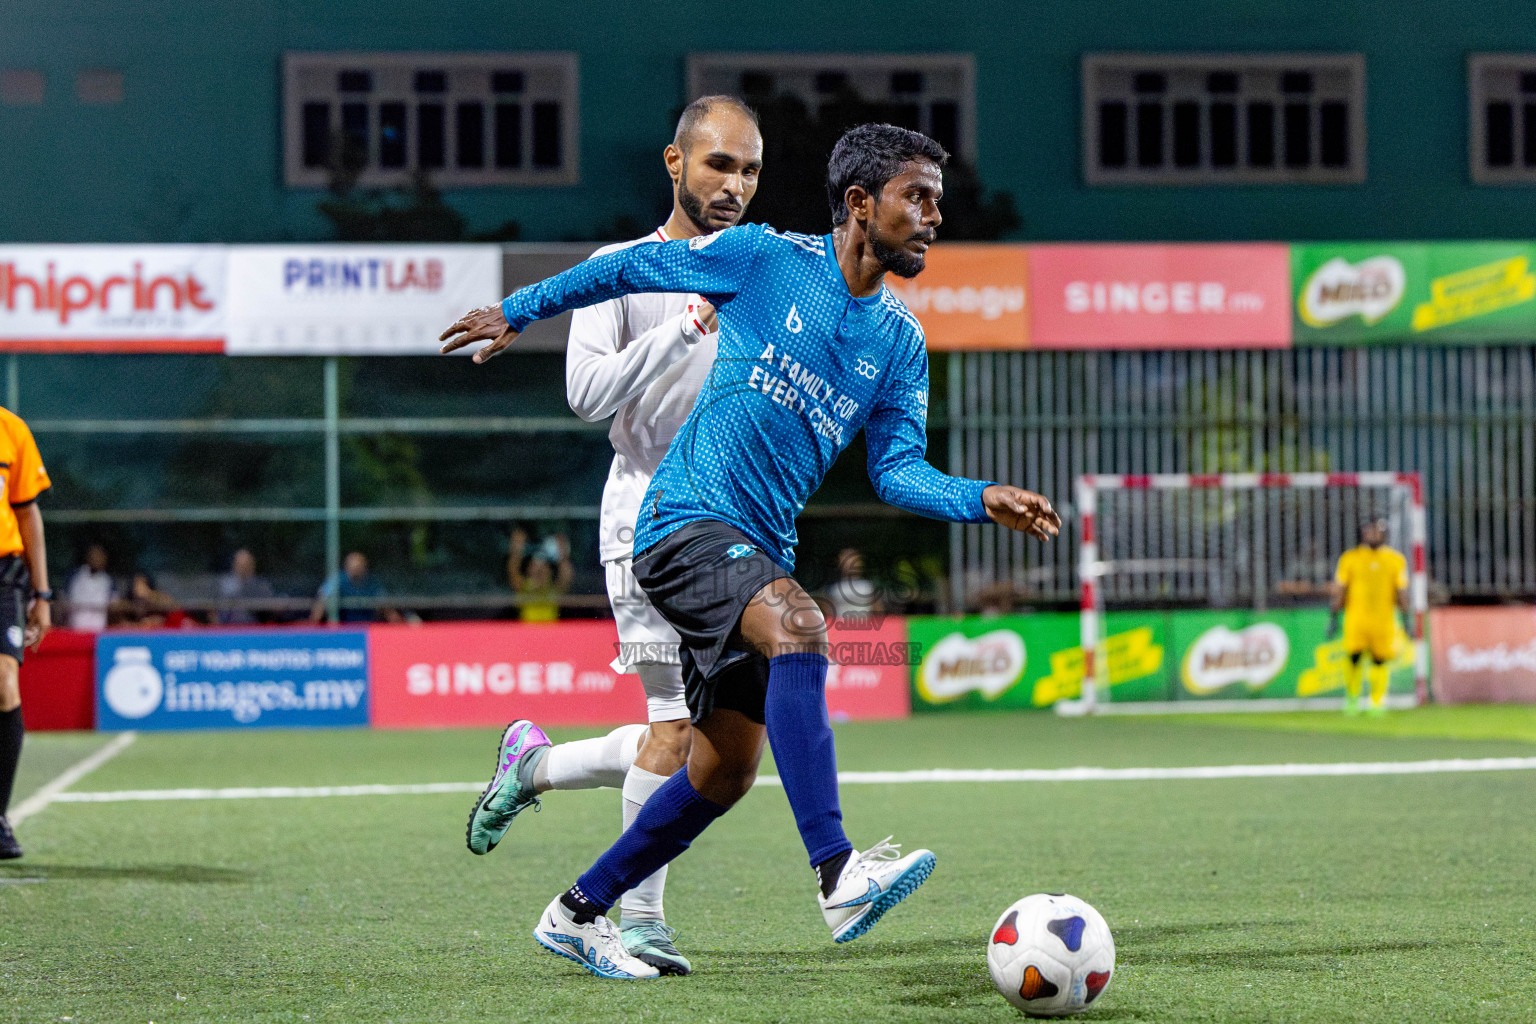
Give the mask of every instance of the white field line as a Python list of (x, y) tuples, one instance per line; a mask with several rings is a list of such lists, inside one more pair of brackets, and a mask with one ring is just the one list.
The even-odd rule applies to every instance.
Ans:
[[(893, 784), (1199, 780), (1249, 778), (1369, 776), (1536, 770), (1536, 756), (1475, 759), (1452, 759), (1406, 762), (1303, 763), (1149, 768), (979, 769), (942, 769), (882, 772), (840, 772), (839, 781), (842, 785)], [(481, 781), (404, 785), (366, 785), (302, 787), (259, 787), (67, 792), (54, 794), (54, 803), (89, 803), (413, 795), (480, 792), (485, 786)], [(756, 785), (777, 787), (783, 784), (778, 776), (761, 776)]]
[(275, 798), (306, 798), (409, 795), (479, 792), (485, 788), (485, 782), (443, 783), (390, 785), (378, 784), (342, 786), (285, 787), (182, 788), (178, 789), (68, 792), (56, 795), (54, 803), (98, 803), (209, 800), (237, 800)]
[(120, 734), (104, 746), (74, 765), (46, 784), (13, 809), (7, 817), (13, 826), (42, 810), (63, 795), (63, 791), (120, 753), (135, 741), (136, 733), (129, 731)]
[[(1178, 701), (1123, 701), (1101, 700), (1090, 707), (1078, 699), (1058, 701), (1053, 707), (1056, 714), (1065, 717), (1124, 715), (1148, 716), (1169, 715), (1285, 712), (1289, 711), (1338, 712), (1345, 706), (1343, 697), (1281, 698), (1209, 699)], [(1388, 694), (1382, 705), (1390, 710), (1410, 710), (1417, 707), (1417, 700), (1413, 694)]]

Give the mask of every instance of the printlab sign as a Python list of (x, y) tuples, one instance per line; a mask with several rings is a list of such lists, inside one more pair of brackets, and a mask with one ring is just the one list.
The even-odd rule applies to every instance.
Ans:
[(363, 631), (314, 631), (275, 633), (222, 631), (154, 633), (104, 633), (97, 640), (97, 726), (103, 730), (158, 730), (364, 726), (369, 720), (367, 636)]
[(233, 246), (229, 259), (229, 330), (226, 352), (232, 355), (292, 355), (437, 354), (440, 331), (468, 310), (502, 299), (500, 247), (493, 245), (289, 246)]

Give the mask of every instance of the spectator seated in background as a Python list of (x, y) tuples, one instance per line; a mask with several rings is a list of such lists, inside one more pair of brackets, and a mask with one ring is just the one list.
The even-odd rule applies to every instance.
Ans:
[[(220, 577), (218, 583), (218, 596), (224, 600), (254, 600), (275, 598), (276, 594), (270, 581), (256, 573), (256, 561), (250, 550), (242, 548), (234, 552), (229, 573)], [(220, 608), (216, 614), (216, 621), (221, 624), (232, 625), (244, 625), (270, 621), (272, 617), (269, 613), (259, 612), (246, 608)]]
[(943, 562), (932, 554), (914, 556), (905, 556), (898, 559), (892, 568), (891, 576), (892, 586), (885, 595), (887, 610), (912, 614), (942, 614), (950, 611), (945, 598), (949, 591), (949, 584)]
[(835, 619), (842, 620), (866, 621), (884, 611), (879, 585), (864, 577), (865, 567), (864, 557), (858, 549), (850, 547), (842, 550), (838, 558), (839, 579), (826, 588), (826, 596), (832, 607)]
[(1299, 554), (1286, 568), (1284, 576), (1273, 584), (1274, 595), (1295, 599), (1297, 603), (1304, 603), (1310, 600), (1321, 601), (1330, 599), (1333, 595), (1333, 564), (1327, 557), (1322, 545), (1315, 539), (1304, 543)]
[[(329, 578), (319, 589), (310, 617), (311, 623), (320, 623), (326, 620), (328, 602), (333, 594), (341, 601), (358, 598), (383, 598), (386, 593), (381, 583), (370, 574), (367, 556), (358, 551), (348, 552), (343, 561), (342, 572)], [(339, 621), (346, 623), (373, 622), (380, 621), (403, 622), (401, 614), (393, 608), (381, 607), (347, 607), (343, 605), (339, 611)]]
[(1000, 582), (981, 588), (973, 593), (970, 604), (976, 608), (978, 615), (985, 617), (995, 617), (1015, 613), (1019, 600), (1023, 596), (1010, 582)]
[(198, 621), (179, 608), (174, 598), (156, 589), (154, 579), (148, 572), (141, 570), (133, 574), (127, 596), (112, 602), (110, 618), (113, 626), (148, 628), (182, 628), (202, 625)]
[(527, 553), (528, 534), (520, 529), (513, 529), (511, 536), (507, 569), (510, 588), (522, 598), (519, 608), (519, 620), (523, 622), (552, 622), (560, 618), (558, 598), (569, 592), (575, 570), (570, 560), (568, 539), (562, 534), (544, 540), (532, 554)]
[(94, 543), (88, 548), (84, 562), (69, 578), (64, 596), (69, 606), (65, 624), (69, 629), (99, 631), (107, 627), (109, 610), (112, 605), (115, 589), (113, 580), (108, 571), (108, 553), (100, 543)]

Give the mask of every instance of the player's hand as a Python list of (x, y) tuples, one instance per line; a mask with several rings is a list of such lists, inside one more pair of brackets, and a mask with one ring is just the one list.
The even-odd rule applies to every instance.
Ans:
[(1332, 641), (1337, 635), (1339, 628), (1339, 613), (1336, 611), (1330, 613), (1330, 617), (1325, 638), (1325, 640)]
[(1011, 529), (1025, 533), (1042, 541), (1048, 541), (1059, 534), (1061, 523), (1059, 516), (1044, 496), (1009, 485), (993, 484), (984, 489), (982, 496), (983, 503), (991, 520)]
[(26, 627), (24, 633), (24, 646), (29, 649), (36, 650), (51, 627), (51, 602), (40, 600), (34, 600), (28, 610)]
[(478, 350), (472, 357), (475, 363), (482, 364), (508, 347), (518, 336), (518, 332), (511, 330), (499, 303), (473, 310), (456, 321), (439, 336), (444, 343), (440, 351), (446, 354), (478, 341), (490, 340), (489, 344)]
[(718, 331), (718, 321), (715, 307), (710, 303), (705, 301), (695, 308), (694, 314), (699, 323), (704, 327), (706, 333), (714, 333)]

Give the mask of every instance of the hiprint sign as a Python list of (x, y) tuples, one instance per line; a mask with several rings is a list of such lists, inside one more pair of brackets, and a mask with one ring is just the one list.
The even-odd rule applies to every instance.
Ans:
[(221, 351), (226, 321), (226, 247), (204, 245), (0, 245), (0, 350), (49, 351)]

